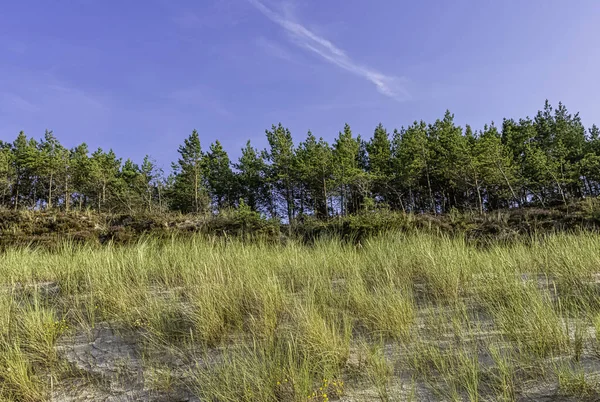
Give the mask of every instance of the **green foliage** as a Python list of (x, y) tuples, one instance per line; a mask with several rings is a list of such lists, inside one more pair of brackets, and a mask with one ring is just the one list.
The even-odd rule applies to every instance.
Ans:
[(359, 157), (360, 143), (358, 139), (353, 137), (350, 126), (346, 124), (343, 132), (340, 132), (333, 145), (333, 155), (335, 184), (340, 200), (340, 211), (341, 215), (347, 215), (352, 211), (358, 210), (355, 184), (357, 183), (357, 179), (362, 172), (358, 165)]
[(396, 131), (394, 135), (393, 146), (393, 164), (396, 175), (395, 182), (399, 186), (403, 186), (406, 190), (409, 199), (410, 211), (436, 211), (436, 204), (434, 198), (431, 180), (432, 153), (427, 137), (426, 123), (422, 121), (420, 122), (415, 122), (407, 129), (402, 129), (400, 132)]
[(555, 110), (547, 100), (543, 108), (532, 118), (504, 119), (500, 128), (492, 123), (479, 130), (457, 125), (450, 110), (430, 125), (422, 120), (393, 131), (391, 138), (385, 126), (378, 124), (370, 139), (355, 135), (347, 123), (331, 144), (309, 131), (305, 139), (296, 145), (289, 129), (279, 123), (266, 130), (267, 149), (259, 151), (247, 143), (234, 164), (218, 140), (211, 144), (207, 153), (202, 150), (199, 134), (195, 129), (178, 149), (179, 158), (166, 179), (161, 168), (147, 155), (140, 165), (129, 159), (121, 159), (112, 151), (96, 150), (91, 155), (85, 142), (67, 150), (48, 129), (39, 142), (21, 132), (12, 143), (0, 142), (0, 205), (8, 208), (81, 210), (92, 209), (102, 212), (154, 212), (167, 210), (200, 215), (217, 214), (227, 209), (236, 207), (240, 197), (252, 211), (289, 223), (290, 229), (312, 217), (322, 220), (359, 214), (386, 208), (394, 212), (444, 214), (454, 210), (482, 215), (490, 211), (531, 206), (553, 207), (559, 204), (568, 207), (582, 198), (600, 196), (600, 129), (595, 125), (586, 131), (578, 114), (571, 114), (561, 102)]
[(393, 203), (396, 199), (393, 194), (390, 184), (392, 177), (392, 152), (391, 143), (387, 131), (380, 122), (375, 131), (372, 138), (366, 145), (366, 150), (368, 154), (368, 171), (373, 182), (373, 197), (382, 203), (389, 204)]
[(180, 146), (178, 150), (180, 157), (177, 163), (173, 163), (172, 168), (174, 173), (173, 180), (170, 190), (171, 207), (178, 211), (198, 214), (207, 210), (208, 206), (208, 198), (205, 185), (206, 167), (204, 156), (202, 151), (198, 132), (194, 129), (192, 133), (188, 138), (184, 140), (184, 144)]
[(267, 167), (261, 153), (251, 146), (250, 141), (248, 141), (243, 149), (238, 161), (235, 165), (237, 186), (240, 196), (248, 207), (255, 211), (260, 211), (262, 206), (267, 205), (271, 205), (270, 198), (269, 187), (267, 184)]
[(267, 172), (267, 181), (274, 196), (271, 200), (270, 212), (271, 216), (277, 216), (277, 204), (279, 200), (283, 203), (287, 220), (291, 223), (295, 217), (296, 209), (295, 203), (296, 177), (295, 167), (296, 161), (295, 149), (290, 131), (279, 123), (277, 126), (273, 125), (270, 131), (266, 129), (266, 134), (270, 149), (263, 151), (264, 159), (270, 163)]
[(306, 140), (299, 145), (297, 152), (298, 157), (297, 162), (297, 168), (303, 188), (301, 213), (304, 214), (306, 209), (310, 209), (317, 216), (322, 219), (329, 217), (329, 205), (331, 188), (333, 183), (333, 156), (332, 151), (328, 143), (321, 138), (317, 139), (309, 130)]
[(99, 147), (91, 156), (89, 160), (89, 182), (91, 190), (91, 198), (95, 201), (98, 211), (102, 211), (110, 208), (111, 203), (115, 201), (114, 196), (118, 187), (118, 175), (121, 165), (121, 160), (116, 157), (115, 153), (111, 150), (107, 153)]
[(236, 191), (234, 177), (229, 158), (219, 141), (214, 142), (216, 143), (211, 144), (210, 149), (206, 156), (206, 174), (207, 186), (215, 207), (219, 210), (221, 210), (233, 204), (235, 197), (234, 195)]

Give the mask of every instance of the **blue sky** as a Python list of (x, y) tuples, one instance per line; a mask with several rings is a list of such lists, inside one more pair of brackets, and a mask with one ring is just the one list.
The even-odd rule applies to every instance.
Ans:
[(380, 121), (391, 131), (421, 118), (430, 123), (450, 108), (459, 124), (471, 123), (476, 129), (493, 120), (533, 115), (548, 97), (554, 105), (561, 99), (571, 111), (580, 111), (585, 124), (600, 123), (600, 23), (600, 1), (517, 0), (427, 1), (370, 0), (147, 0), (143, 1), (89, 0), (3, 0), (0, 9), (0, 139), (12, 140), (20, 130), (39, 139), (46, 128), (52, 129), (67, 147), (86, 141), (91, 148), (113, 148), (119, 156), (139, 161), (148, 153), (166, 168), (177, 157), (176, 148), (194, 128), (198, 129), (205, 148), (218, 137), (234, 159), (248, 138), (258, 147), (265, 147), (264, 130), (278, 121), (289, 127), (298, 141), (310, 130), (331, 141), (347, 121), (355, 132), (368, 137)]

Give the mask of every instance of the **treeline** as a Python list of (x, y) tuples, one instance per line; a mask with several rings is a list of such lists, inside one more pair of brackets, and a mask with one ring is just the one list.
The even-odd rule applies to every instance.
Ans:
[(595, 125), (586, 131), (578, 114), (570, 114), (562, 103), (555, 109), (547, 102), (534, 118), (504, 119), (500, 128), (491, 123), (478, 131), (457, 126), (450, 111), (432, 124), (419, 121), (390, 133), (380, 123), (369, 140), (353, 134), (347, 123), (331, 144), (309, 132), (302, 142), (295, 144), (289, 130), (279, 123), (266, 132), (269, 147), (260, 151), (247, 142), (238, 160), (232, 162), (218, 140), (203, 151), (198, 132), (194, 130), (178, 149), (179, 158), (167, 176), (147, 155), (140, 166), (129, 159), (123, 161), (112, 151), (97, 150), (91, 153), (85, 143), (70, 149), (63, 147), (50, 130), (38, 141), (21, 132), (13, 142), (0, 142), (0, 204), (7, 208), (82, 210), (90, 208), (101, 212), (174, 211), (203, 214), (241, 207), (259, 212), (265, 216), (294, 222), (308, 216), (324, 219), (334, 216), (343, 216), (380, 208), (410, 212), (444, 213), (453, 209), (483, 212), (497, 209), (537, 205), (544, 207), (600, 194), (600, 130)]

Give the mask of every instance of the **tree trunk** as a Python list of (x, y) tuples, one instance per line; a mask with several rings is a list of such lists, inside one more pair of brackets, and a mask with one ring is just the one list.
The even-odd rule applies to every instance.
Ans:
[(152, 212), (152, 187), (149, 186), (147, 189), (148, 197), (148, 211)]
[(434, 214), (438, 214), (437, 213), (435, 205), (435, 201), (433, 195), (432, 189), (430, 181), (429, 171), (427, 167), (426, 170), (426, 174), (428, 187), (429, 195), (432, 211)]
[(300, 188), (300, 215), (304, 215), (304, 210), (305, 206), (304, 205), (305, 193), (305, 189), (303, 185), (301, 183)]
[(428, 165), (427, 160), (425, 157), (425, 150), (423, 146), (422, 147), (422, 155), (425, 162), (426, 175), (427, 181), (430, 200), (431, 204), (432, 212), (435, 214), (437, 214), (436, 208), (431, 185)]
[(289, 227), (291, 227), (293, 218), (293, 207), (292, 205), (293, 201), (291, 198), (292, 196), (291, 191), (289, 185), (286, 185), (286, 201), (287, 207), (288, 223)]
[(517, 201), (518, 199), (510, 182), (504, 171), (500, 165), (500, 163), (498, 163), (498, 167), (506, 183), (510, 190), (513, 197), (513, 200)]
[(477, 178), (476, 177), (475, 182), (477, 193), (479, 204), (479, 210), (480, 214), (483, 214), (483, 209), (481, 193), (480, 188), (479, 182)]
[(65, 181), (65, 192), (64, 196), (65, 200), (65, 209), (68, 213), (70, 206), (70, 196), (68, 182), (68, 176), (66, 176)]
[(346, 212), (346, 204), (345, 189), (346, 191), (345, 182), (345, 171), (343, 163), (342, 165), (342, 169), (341, 188), (341, 206), (340, 204), (341, 212), (341, 216), (345, 216)]
[(327, 195), (326, 180), (324, 176), (323, 177), (323, 199), (324, 211), (322, 211), (323, 215), (324, 218), (328, 218), (327, 203)]
[(53, 173), (51, 173), (49, 179), (49, 186), (48, 203), (47, 208), (50, 209), (52, 209), (52, 195), (53, 177)]
[(566, 205), (567, 205), (567, 201), (564, 192), (560, 183), (556, 176), (552, 173), (550, 169), (548, 169), (549, 174), (551, 175), (557, 185), (559, 192), (562, 198), (563, 203)]
[(158, 204), (161, 211), (162, 211), (162, 205), (161, 190), (161, 186), (160, 183), (157, 187), (158, 200)]
[(15, 189), (15, 210), (19, 209), (18, 208), (19, 192), (19, 184), (20, 184), (18, 179), (17, 178)]
[(330, 197), (330, 206), (332, 214), (333, 217), (334, 215), (333, 216), (334, 212), (334, 197), (332, 197), (334, 196)]
[(196, 213), (199, 213), (199, 182), (198, 173), (197, 170), (194, 174), (194, 201), (195, 203), (194, 208)]
[(107, 185), (105, 181), (104, 181), (102, 185), (102, 204), (105, 205), (106, 203), (106, 189)]

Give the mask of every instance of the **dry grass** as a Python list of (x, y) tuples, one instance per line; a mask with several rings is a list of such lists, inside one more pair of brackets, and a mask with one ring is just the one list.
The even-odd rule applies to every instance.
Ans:
[[(534, 382), (555, 384), (558, 393), (578, 397), (597, 397), (597, 388), (590, 374), (598, 367), (596, 334), (600, 329), (600, 236), (592, 234), (556, 235), (523, 244), (476, 249), (459, 240), (443, 236), (388, 234), (367, 240), (360, 249), (330, 239), (308, 246), (291, 242), (285, 245), (212, 240), (200, 237), (168, 241), (146, 239), (131, 246), (77, 246), (66, 244), (57, 252), (13, 248), (0, 256), (0, 400), (36, 401), (49, 399), (52, 388), (60, 388), (63, 379), (79, 375), (65, 365), (56, 348), (57, 342), (106, 322), (135, 337), (144, 352), (149, 387), (160, 389), (184, 388), (210, 401), (324, 401), (350, 395), (361, 389), (373, 388), (379, 400), (416, 400), (420, 390), (447, 400), (514, 400)], [(177, 372), (156, 355), (180, 356), (187, 364)]]

